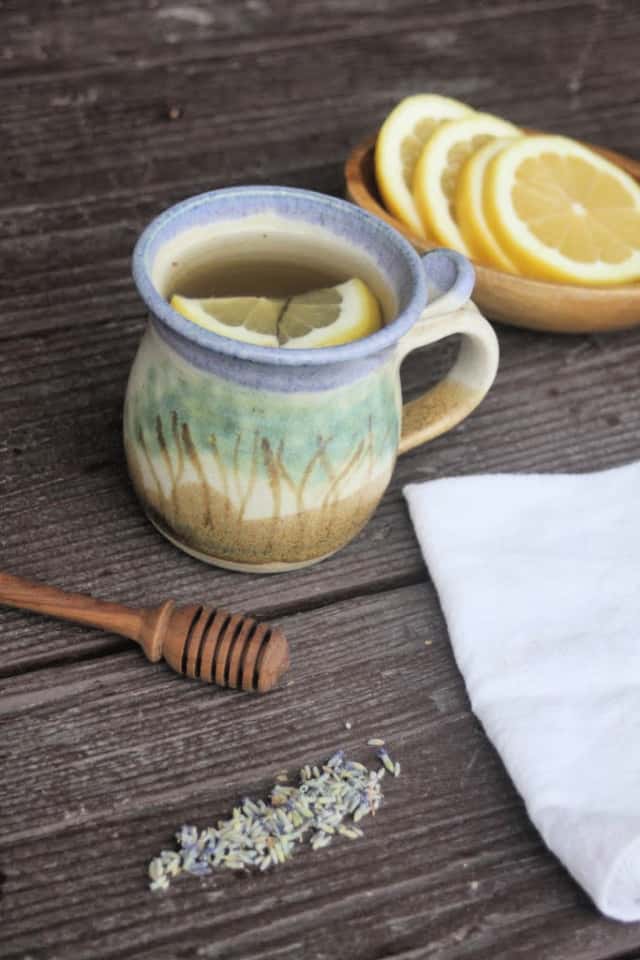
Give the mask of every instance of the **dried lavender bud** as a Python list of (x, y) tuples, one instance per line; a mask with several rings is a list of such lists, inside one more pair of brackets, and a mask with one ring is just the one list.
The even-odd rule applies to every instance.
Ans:
[[(267, 802), (246, 797), (234, 809), (231, 817), (201, 831), (193, 825), (183, 825), (175, 834), (179, 850), (164, 850), (149, 863), (150, 890), (163, 891), (168, 889), (171, 879), (183, 872), (202, 877), (218, 868), (245, 870), (251, 867), (264, 871), (291, 858), (297, 846), (306, 840), (315, 851), (331, 844), (337, 835), (353, 840), (363, 837), (363, 831), (356, 825), (364, 816), (376, 813), (382, 802), (381, 782), (386, 771), (397, 777), (400, 773), (400, 764), (392, 760), (385, 748), (376, 753), (383, 766), (375, 772), (357, 761), (345, 760), (344, 751), (336, 751), (322, 767), (307, 764), (300, 771), (297, 787), (286, 782), (284, 771), (279, 772)], [(384, 742), (374, 738), (369, 744), (376, 745)]]

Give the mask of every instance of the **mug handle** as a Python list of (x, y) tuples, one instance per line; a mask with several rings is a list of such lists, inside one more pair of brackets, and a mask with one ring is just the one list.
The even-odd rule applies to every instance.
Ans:
[(429, 298), (427, 306), (411, 329), (398, 341), (399, 363), (414, 349), (440, 340), (453, 334), (462, 334), (462, 343), (455, 363), (443, 380), (418, 398), (404, 405), (399, 453), (404, 453), (444, 433), (459, 423), (480, 403), (494, 381), (498, 367), (499, 349), (497, 338), (492, 328), (469, 298), (475, 281), (475, 274), (472, 266), (464, 256), (449, 249), (436, 249), (423, 256), (422, 261), (426, 275)]

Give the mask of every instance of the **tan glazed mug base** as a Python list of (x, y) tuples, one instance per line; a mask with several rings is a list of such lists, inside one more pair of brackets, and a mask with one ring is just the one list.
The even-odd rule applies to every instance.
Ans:
[(237, 572), (257, 574), (272, 574), (298, 570), (317, 564), (339, 552), (340, 547), (314, 559), (288, 563), (284, 562), (269, 562), (262, 564), (257, 564), (236, 562), (221, 558), (205, 553), (174, 537), (158, 522), (152, 516), (147, 513), (147, 517), (158, 532), (176, 547), (194, 558), (210, 565)]

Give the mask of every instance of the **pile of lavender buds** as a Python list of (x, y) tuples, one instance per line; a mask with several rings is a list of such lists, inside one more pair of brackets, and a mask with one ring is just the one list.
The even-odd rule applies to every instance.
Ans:
[(307, 840), (313, 850), (328, 846), (337, 835), (354, 840), (364, 835), (357, 823), (366, 815), (376, 813), (383, 799), (381, 783), (386, 771), (395, 777), (400, 776), (400, 764), (391, 759), (381, 740), (373, 739), (368, 744), (379, 747), (377, 757), (381, 765), (378, 770), (370, 770), (363, 764), (345, 758), (342, 749), (334, 754), (322, 767), (305, 765), (299, 772), (299, 782), (296, 786), (278, 782), (272, 788), (268, 802), (246, 798), (234, 809), (231, 817), (201, 831), (197, 827), (184, 825), (176, 834), (179, 850), (164, 850), (150, 862), (148, 871), (151, 891), (166, 891), (172, 879), (185, 872), (200, 877), (210, 874), (216, 868), (239, 870), (257, 868), (263, 871), (290, 859), (298, 845)]

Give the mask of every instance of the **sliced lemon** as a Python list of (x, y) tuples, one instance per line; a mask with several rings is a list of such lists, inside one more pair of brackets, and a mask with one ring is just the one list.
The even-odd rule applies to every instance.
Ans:
[(192, 322), (222, 336), (262, 346), (278, 347), (277, 329), (278, 319), (286, 301), (260, 297), (239, 297), (194, 299), (175, 294), (170, 301), (172, 307)]
[(470, 156), (461, 169), (457, 183), (454, 202), (455, 217), (464, 240), (474, 260), (513, 274), (519, 273), (518, 268), (499, 244), (486, 218), (484, 210), (484, 182), (488, 164), (498, 152), (515, 141), (511, 138), (499, 138), (490, 141)]
[(448, 245), (467, 255), (471, 253), (454, 218), (454, 200), (459, 172), (467, 159), (486, 143), (496, 138), (521, 135), (519, 129), (506, 121), (488, 114), (477, 114), (470, 117), (443, 123), (429, 139), (420, 156), (416, 167), (413, 184), (414, 198), (427, 232), (432, 234), (438, 242)]
[(523, 138), (497, 154), (488, 165), (485, 198), (487, 219), (498, 240), (522, 271), (541, 278), (591, 285), (607, 285), (640, 279), (640, 186), (626, 173), (596, 153), (568, 138), (541, 135)]
[(368, 336), (381, 328), (382, 318), (379, 303), (365, 283), (358, 278), (352, 278), (344, 283), (330, 288), (324, 288), (289, 298), (239, 297), (195, 299), (174, 295), (171, 300), (171, 306), (192, 322), (223, 336), (268, 347), (313, 348), (338, 345)]
[(332, 288), (327, 288), (296, 296), (290, 299), (278, 325), (278, 337), (280, 345), (289, 348), (305, 348), (335, 346), (366, 337), (379, 330), (383, 324), (379, 302), (365, 283), (357, 277)]
[(412, 186), (415, 167), (424, 144), (443, 121), (472, 114), (474, 110), (459, 101), (434, 94), (420, 94), (404, 98), (388, 115), (378, 134), (375, 151), (375, 171), (377, 184), (386, 208), (419, 236), (425, 237), (424, 227), (412, 194)]

